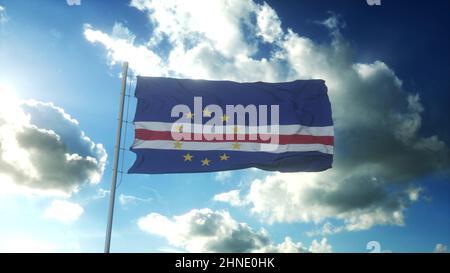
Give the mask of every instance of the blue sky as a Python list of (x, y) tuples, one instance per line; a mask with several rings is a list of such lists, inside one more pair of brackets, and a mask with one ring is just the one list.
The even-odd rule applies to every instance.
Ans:
[[(447, 119), (450, 84), (449, 48), (450, 41), (445, 28), (449, 23), (449, 1), (382, 1), (382, 6), (368, 6), (365, 1), (211, 1), (208, 7), (201, 1), (173, 6), (159, 1), (81, 1), (81, 5), (70, 5), (65, 1), (0, 1), (0, 94), (2, 98), (0, 117), (1, 139), (0, 181), (3, 185), (0, 194), (0, 251), (64, 251), (99, 252), (103, 250), (108, 194), (104, 191), (109, 190), (122, 61), (129, 60), (132, 74), (246, 81), (283, 81), (298, 78), (325, 78), (329, 87), (336, 125), (336, 167), (327, 173), (289, 175), (252, 170), (245, 170), (222, 173), (171, 175), (124, 175), (118, 191), (111, 251), (124, 252), (196, 251), (307, 251), (365, 252), (368, 241), (378, 241), (383, 249), (395, 252), (430, 252), (450, 245), (449, 127)], [(135, 155), (127, 151), (123, 168), (130, 167)], [(29, 163), (19, 167), (9, 151), (17, 151), (20, 161)], [(222, 230), (211, 234), (197, 233), (208, 227)], [(130, 125), (127, 131), (127, 148), (131, 144), (133, 133)], [(131, 98), (129, 120), (133, 115), (136, 100)], [(74, 166), (51, 161), (59, 156)], [(64, 154), (77, 154), (82, 157), (71, 161)], [(48, 147), (37, 141), (39, 135), (48, 141)], [(13, 140), (10, 150), (3, 148)], [(48, 158), (49, 164), (39, 164)]]

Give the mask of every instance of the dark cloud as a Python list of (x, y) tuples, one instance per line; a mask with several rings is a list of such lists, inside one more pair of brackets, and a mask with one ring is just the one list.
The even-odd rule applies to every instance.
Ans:
[(10, 177), (15, 184), (26, 186), (33, 189), (54, 190), (70, 193), (86, 182), (94, 183), (99, 181), (103, 173), (106, 161), (106, 152), (101, 144), (95, 144), (80, 130), (78, 122), (69, 116), (64, 110), (49, 103), (30, 101), (19, 103), (11, 100), (8, 107), (3, 108), (0, 112), (0, 130), (4, 133), (0, 134), (0, 174)]
[(385, 63), (379, 61), (369, 64), (358, 64), (353, 58), (352, 50), (336, 26), (331, 28), (333, 41), (329, 46), (316, 44), (311, 40), (289, 31), (280, 42), (282, 50), (280, 56), (288, 61), (291, 77), (302, 78), (321, 78), (326, 80), (332, 105), (335, 125), (335, 155), (333, 169), (317, 174), (272, 174), (261, 180), (253, 180), (247, 193), (244, 187), (241, 200), (235, 201), (234, 205), (250, 204), (252, 211), (269, 221), (287, 222), (300, 221), (321, 223), (328, 218), (335, 218), (343, 221), (343, 226), (333, 228), (334, 231), (367, 229), (375, 225), (404, 225), (404, 211), (413, 202), (418, 200), (422, 185), (417, 185), (417, 181), (427, 176), (440, 173), (448, 175), (450, 167), (450, 148), (436, 136), (424, 136), (420, 131), (422, 120), (421, 115), (424, 110), (418, 95), (409, 93), (405, 90), (401, 81)]
[[(289, 252), (305, 252), (309, 250), (300, 243), (295, 243), (288, 237), (280, 244), (274, 244), (270, 238), (268, 233), (263, 229), (256, 231), (245, 223), (239, 223), (230, 216), (228, 212), (224, 211), (213, 211), (209, 209), (195, 209), (183, 215), (176, 216), (171, 219), (156, 213), (149, 214), (139, 219), (138, 224), (141, 230), (165, 237), (171, 245), (182, 248), (191, 252)], [(331, 246), (327, 245), (326, 239), (319, 243), (314, 239), (312, 245), (309, 251), (320, 252), (327, 252), (331, 251)]]

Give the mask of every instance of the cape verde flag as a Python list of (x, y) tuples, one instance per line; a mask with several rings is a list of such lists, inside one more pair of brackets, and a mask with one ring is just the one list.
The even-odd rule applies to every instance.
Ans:
[(332, 167), (334, 135), (331, 108), (324, 80), (298, 80), (290, 82), (276, 83), (255, 82), (251, 83), (240, 83), (229, 81), (216, 81), (147, 77), (138, 76), (135, 94), (138, 101), (134, 120), (135, 130), (135, 139), (131, 149), (138, 156), (128, 173), (175, 173), (208, 172), (240, 169), (254, 167), (264, 170), (286, 172), (313, 172), (325, 170)]

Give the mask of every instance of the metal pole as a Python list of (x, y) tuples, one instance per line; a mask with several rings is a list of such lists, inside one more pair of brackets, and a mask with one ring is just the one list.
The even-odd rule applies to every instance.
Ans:
[(104, 253), (109, 253), (110, 251), (111, 235), (112, 231), (113, 217), (115, 198), (116, 189), (117, 175), (119, 156), (121, 140), (121, 135), (123, 119), (124, 102), (126, 89), (127, 78), (128, 66), (128, 62), (123, 63), (122, 77), (122, 81), (120, 98), (119, 109), (118, 123), (116, 135), (116, 142), (114, 150), (113, 172), (110, 193), (109, 205), (108, 212), (108, 216), (105, 243)]

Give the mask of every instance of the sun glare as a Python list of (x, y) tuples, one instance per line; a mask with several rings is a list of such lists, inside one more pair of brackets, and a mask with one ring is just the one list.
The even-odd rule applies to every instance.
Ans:
[(16, 94), (14, 86), (10, 83), (6, 82), (0, 82), (0, 104), (5, 104), (3, 103), (11, 102), (11, 100), (17, 101), (18, 99), (17, 95)]
[(17, 96), (14, 88), (11, 84), (3, 82), (0, 82), (0, 115), (4, 116), (4, 118), (18, 118), (18, 106), (20, 102), (20, 100)]

